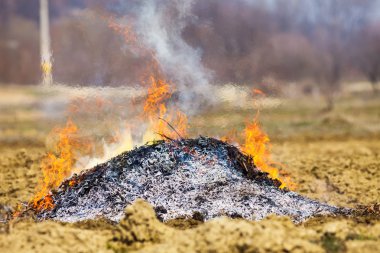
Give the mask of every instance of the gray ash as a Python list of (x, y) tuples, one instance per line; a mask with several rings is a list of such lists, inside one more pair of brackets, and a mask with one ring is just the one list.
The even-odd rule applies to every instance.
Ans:
[(103, 217), (116, 221), (122, 218), (124, 208), (138, 198), (144, 199), (153, 205), (160, 219), (165, 220), (182, 217), (193, 217), (204, 220), (224, 215), (232, 217), (240, 217), (253, 220), (262, 219), (270, 214), (285, 215), (291, 216), (294, 221), (301, 221), (311, 216), (346, 213), (350, 210), (332, 206), (309, 199), (294, 192), (279, 189), (280, 182), (270, 179), (267, 174), (262, 172), (256, 168), (251, 157), (244, 155), (234, 146), (212, 138), (201, 137), (197, 139), (184, 139), (167, 142), (162, 141), (149, 145), (145, 145), (133, 150), (122, 154), (79, 175), (75, 175), (63, 183), (52, 196), (55, 203), (55, 209), (42, 211), (37, 215), (41, 219), (49, 218), (62, 221), (72, 222)]

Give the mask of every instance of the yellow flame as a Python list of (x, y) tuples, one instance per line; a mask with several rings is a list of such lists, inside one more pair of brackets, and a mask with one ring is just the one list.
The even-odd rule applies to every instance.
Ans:
[(52, 64), (50, 62), (46, 61), (45, 61), (41, 64), (41, 68), (44, 75), (48, 75), (51, 74), (52, 68)]
[(246, 125), (244, 132), (244, 143), (241, 147), (241, 150), (245, 153), (253, 157), (254, 162), (257, 167), (264, 172), (268, 173), (269, 177), (275, 180), (280, 180), (281, 184), (280, 188), (294, 189), (295, 185), (296, 184), (292, 183), (289, 177), (281, 177), (278, 169), (273, 165), (277, 164), (272, 160), (271, 153), (270, 137), (266, 133), (262, 131), (258, 121), (258, 114), (254, 120)]
[(50, 151), (43, 159), (41, 163), (41, 167), (43, 175), (43, 180), (38, 184), (37, 191), (33, 197), (32, 202), (33, 207), (38, 210), (49, 209), (54, 207), (52, 200), (49, 196), (50, 190), (56, 188), (71, 174), (75, 161), (73, 144), (73, 137), (77, 132), (77, 127), (70, 119), (64, 128), (60, 129), (55, 129), (59, 136), (59, 139), (55, 147), (57, 155)]
[(167, 137), (171, 139), (175, 139), (185, 137), (187, 136), (187, 127), (188, 129), (187, 117), (184, 113), (177, 109), (169, 111), (166, 104), (173, 94), (173, 90), (169, 84), (169, 83), (162, 79), (156, 78), (155, 76), (151, 76), (150, 79), (151, 86), (148, 90), (148, 95), (144, 105), (144, 113), (149, 120), (150, 125), (147, 131), (144, 135), (144, 141), (149, 141), (157, 137), (157, 133), (163, 136), (163, 138)]

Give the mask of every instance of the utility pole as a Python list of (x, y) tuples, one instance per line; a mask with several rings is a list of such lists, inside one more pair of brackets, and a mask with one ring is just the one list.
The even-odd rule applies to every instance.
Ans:
[(41, 58), (42, 80), (42, 84), (45, 86), (52, 86), (52, 71), (51, 52), (50, 45), (49, 22), (48, 0), (40, 0), (40, 52)]

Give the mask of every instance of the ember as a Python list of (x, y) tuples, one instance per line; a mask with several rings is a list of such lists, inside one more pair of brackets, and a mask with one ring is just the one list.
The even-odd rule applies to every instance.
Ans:
[(262, 219), (270, 214), (285, 215), (291, 216), (293, 220), (298, 222), (315, 215), (349, 213), (349, 209), (340, 208), (317, 202), (285, 189), (280, 189), (281, 182), (275, 179), (271, 179), (268, 174), (257, 169), (254, 163), (254, 158), (243, 154), (234, 146), (212, 138), (201, 137), (197, 139), (182, 139), (165, 142), (159, 141), (151, 145), (146, 145), (122, 154), (79, 175), (75, 175), (70, 179), (65, 181), (52, 196), (55, 206), (52, 210), (47, 209), (37, 214), (40, 219), (50, 218), (62, 221), (73, 222), (102, 216), (118, 222), (122, 217), (124, 208), (138, 198), (145, 199), (155, 207), (158, 217), (165, 220), (181, 217), (191, 217), (195, 215), (205, 220), (224, 215), (255, 220)]

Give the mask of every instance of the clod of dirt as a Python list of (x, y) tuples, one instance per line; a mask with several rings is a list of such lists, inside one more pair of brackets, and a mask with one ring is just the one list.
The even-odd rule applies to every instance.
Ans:
[(142, 200), (137, 200), (134, 204), (126, 208), (125, 212), (125, 216), (120, 222), (118, 226), (113, 239), (110, 243), (111, 248), (116, 252), (142, 252), (146, 253), (153, 252), (158, 253), (163, 252), (167, 253), (174, 252), (218, 252), (222, 253), (241, 252), (325, 252), (320, 243), (316, 240), (319, 236), (315, 231), (301, 227), (297, 227), (288, 217), (274, 217), (258, 222), (250, 222), (238, 219), (232, 220), (225, 217), (215, 219), (200, 225), (193, 229), (179, 230), (165, 225), (156, 218), (154, 210), (150, 205)]
[(346, 213), (350, 211), (314, 201), (293, 192), (279, 189), (279, 182), (268, 178), (267, 174), (260, 171), (255, 167), (251, 158), (243, 154), (235, 147), (224, 142), (211, 138), (202, 137), (197, 139), (185, 139), (166, 142), (159, 142), (152, 145), (146, 145), (129, 152), (124, 153), (78, 176), (73, 177), (64, 183), (53, 195), (55, 206), (54, 210), (45, 210), (37, 215), (42, 219), (50, 218), (62, 221), (72, 222), (100, 217), (104, 217), (116, 221), (122, 218), (124, 208), (138, 198), (145, 199), (154, 206), (158, 216), (162, 220), (166, 220), (184, 217), (193, 218), (197, 220), (206, 220), (221, 216), (240, 217), (252, 220), (259, 220), (271, 214), (286, 215), (298, 222), (312, 216), (329, 214)]

